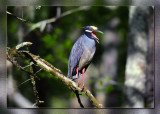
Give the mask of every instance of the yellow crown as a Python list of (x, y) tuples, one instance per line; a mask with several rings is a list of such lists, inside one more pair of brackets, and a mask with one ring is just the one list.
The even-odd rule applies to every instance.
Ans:
[(94, 26), (91, 26), (94, 30), (98, 30), (98, 28)]

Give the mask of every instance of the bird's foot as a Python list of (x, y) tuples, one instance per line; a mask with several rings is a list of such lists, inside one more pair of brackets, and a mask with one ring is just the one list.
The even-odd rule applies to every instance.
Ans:
[(80, 84), (81, 83), (78, 83), (78, 87), (82, 88), (81, 89), (81, 92), (84, 92), (82, 91), (86, 92), (88, 90), (85, 86)]
[(78, 82), (78, 86), (79, 88), (81, 84)]
[(89, 92), (91, 91), (87, 88), (83, 86), (82, 87), (81, 92), (84, 92), (86, 94), (88, 92)]
[(81, 92), (84, 91), (84, 86), (82, 86)]
[(82, 92), (86, 92), (88, 90), (84, 85), (84, 84), (80, 87), (82, 88), (81, 91)]
[(78, 82), (78, 87), (82, 88), (81, 89), (81, 93), (85, 88), (84, 85), (82, 85), (79, 83)]
[(78, 79), (77, 80), (78, 87), (80, 87), (81, 84), (80, 83)]

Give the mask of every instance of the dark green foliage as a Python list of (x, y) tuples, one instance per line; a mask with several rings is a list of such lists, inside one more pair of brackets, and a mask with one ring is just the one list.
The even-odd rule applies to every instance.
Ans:
[(114, 89), (113, 85), (109, 85), (105, 90), (105, 92), (109, 94), (110, 92), (114, 90)]

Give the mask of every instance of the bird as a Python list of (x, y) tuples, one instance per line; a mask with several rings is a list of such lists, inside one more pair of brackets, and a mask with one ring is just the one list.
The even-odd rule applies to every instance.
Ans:
[(73, 80), (77, 79), (78, 86), (80, 84), (78, 78), (82, 76), (83, 85), (82, 86), (82, 90), (84, 87), (84, 74), (91, 62), (91, 60), (92, 60), (96, 50), (96, 42), (99, 43), (99, 39), (96, 35), (95, 33), (98, 32), (103, 34), (103, 32), (99, 30), (98, 29), (96, 26), (87, 26), (82, 28), (84, 28), (84, 34), (80, 36), (74, 44), (71, 51), (69, 56), (68, 71), (67, 77), (73, 79)]

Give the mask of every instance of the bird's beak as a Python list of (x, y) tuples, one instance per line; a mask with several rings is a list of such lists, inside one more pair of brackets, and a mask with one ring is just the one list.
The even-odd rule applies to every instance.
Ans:
[[(95, 30), (93, 31), (98, 32), (102, 34), (103, 34), (103, 32), (99, 30)], [(96, 39), (97, 43), (99, 43), (99, 39), (98, 38)]]
[(99, 40), (96, 40), (98, 44), (99, 44)]
[(99, 33), (103, 34), (103, 32), (99, 30), (95, 30), (95, 32), (99, 32)]

